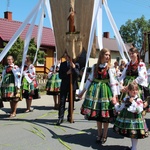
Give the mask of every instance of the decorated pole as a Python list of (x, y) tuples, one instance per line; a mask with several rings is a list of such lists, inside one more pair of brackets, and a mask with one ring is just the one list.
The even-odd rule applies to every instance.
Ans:
[[(69, 100), (70, 104), (70, 121), (69, 119), (70, 123), (74, 123), (73, 114), (73, 100), (74, 102), (73, 97), (73, 86), (72, 82), (73, 84), (72, 79), (72, 72), (70, 75), (70, 102)], [(71, 60), (72, 62), (72, 59)]]
[[(75, 33), (76, 29), (75, 28), (75, 16), (74, 5), (74, 1), (70, 1), (70, 5), (69, 14), (67, 18), (68, 24), (68, 32), (66, 32), (66, 36), (68, 33), (69, 39), (70, 39), (70, 36)], [(70, 123), (73, 123), (74, 122), (73, 115), (73, 109), (74, 105), (73, 107), (74, 102), (73, 95), (73, 82), (72, 75), (73, 75), (71, 71), (70, 78), (70, 99), (69, 104), (70, 102), (69, 106), (70, 104)], [(74, 36), (72, 39), (73, 40), (68, 40), (71, 42), (66, 44), (69, 46), (69, 48), (71, 44), (72, 46), (74, 41)], [(71, 47), (71, 51), (73, 52), (73, 47)], [(72, 58), (70, 58), (71, 63), (72, 62)], [(71, 67), (70, 69), (72, 69)]]
[[(93, 12), (94, 0), (60, 0), (50, 0), (50, 4), (52, 15), (52, 19), (54, 31), (55, 39), (55, 43), (57, 47), (57, 59), (60, 59), (66, 51), (71, 60), (71, 61), (79, 57), (83, 51), (87, 51), (90, 33), (92, 18)], [(73, 117), (73, 92), (72, 77), (72, 73), (70, 76), (70, 108), (71, 106), (70, 112), (71, 116), (70, 120), (70, 124), (74, 122)], [(94, 48), (91, 54), (93, 57), (96, 51), (96, 48)]]

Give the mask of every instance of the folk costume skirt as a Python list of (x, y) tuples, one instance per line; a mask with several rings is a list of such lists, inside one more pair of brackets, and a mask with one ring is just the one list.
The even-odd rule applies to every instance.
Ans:
[(109, 80), (105, 79), (106, 80), (101, 80), (95, 79), (91, 84), (89, 88), (86, 93), (85, 99), (82, 105), (81, 110), (81, 114), (86, 116), (84, 117), (89, 120), (94, 120), (102, 122), (111, 122), (113, 120), (114, 114), (114, 107), (112, 103), (111, 102), (112, 97), (112, 93), (111, 89), (109, 85)]
[(46, 84), (46, 87), (47, 95), (58, 95), (60, 92), (61, 79), (59, 78), (59, 74), (57, 73), (56, 73), (52, 74), (52, 75), (48, 80)]
[(117, 133), (123, 136), (131, 138), (140, 139), (147, 137), (148, 137), (148, 132), (149, 131), (145, 130), (145, 120), (142, 115), (142, 113), (139, 114), (130, 112), (126, 109), (128, 108), (124, 108), (118, 115), (114, 124), (113, 130)]
[(32, 95), (31, 91), (34, 91), (35, 87), (34, 89), (34, 83), (33, 82), (29, 83), (25, 77), (23, 77), (22, 84), (22, 94), (23, 98), (30, 100), (34, 99), (33, 98), (33, 93)]
[(5, 75), (3, 81), (1, 85), (1, 91), (0, 89), (1, 93), (1, 101), (18, 101), (22, 100), (22, 93), (20, 89), (17, 89), (16, 85), (15, 87), (15, 81), (13, 73), (9, 73)]

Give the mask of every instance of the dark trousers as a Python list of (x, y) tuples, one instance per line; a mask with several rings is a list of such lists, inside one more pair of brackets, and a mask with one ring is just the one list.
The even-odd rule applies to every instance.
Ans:
[(4, 106), (2, 101), (0, 101), (0, 108), (3, 108)]
[[(71, 102), (70, 97), (70, 92), (66, 91), (62, 91), (64, 92), (60, 92), (60, 102), (59, 109), (58, 118), (60, 119), (64, 119), (65, 106), (66, 102), (66, 98), (68, 97), (68, 104), (69, 102), (68, 111), (68, 117), (67, 115), (68, 118), (71, 117), (70, 111), (71, 113), (71, 109), (70, 100)], [(73, 109), (74, 107), (75, 93), (75, 91), (73, 91)]]

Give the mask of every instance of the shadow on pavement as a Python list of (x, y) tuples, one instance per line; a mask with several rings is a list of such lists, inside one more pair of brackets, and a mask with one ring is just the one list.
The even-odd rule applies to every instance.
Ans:
[(40, 110), (53, 110), (55, 108), (51, 106), (33, 106), (35, 105), (31, 106), (35, 109)]
[[(122, 149), (126, 148), (126, 146), (114, 145), (113, 146), (109, 145), (110, 146), (106, 145), (102, 145), (98, 144), (95, 142), (97, 133), (98, 132), (94, 129), (89, 129), (87, 130), (83, 130), (76, 134), (59, 135), (57, 135), (59, 138), (68, 143), (74, 144), (77, 145), (81, 145), (81, 146), (89, 148), (90, 146), (93, 149), (110, 150), (124, 150)], [(110, 136), (111, 133), (109, 133), (108, 138), (109, 141), (109, 137), (118, 138), (123, 138), (119, 136), (114, 137), (116, 136), (112, 135)]]
[[(95, 141), (96, 139), (97, 134), (97, 130), (93, 128), (85, 129), (83, 129), (78, 126), (70, 126), (70, 123), (65, 120), (64, 119), (64, 123), (59, 126), (55, 126), (57, 121), (57, 119), (49, 119), (49, 115), (48, 118), (42, 118), (38, 117), (34, 119), (19, 118), (19, 116), (15, 117), (17, 118), (10, 119), (13, 123), (13, 121), (22, 122), (28, 122), (42, 128), (46, 129), (53, 139), (60, 140), (65, 142), (69, 144), (77, 145), (89, 148), (90, 147), (92, 148), (90, 149), (105, 150), (124, 150), (122, 149), (127, 148), (126, 146), (114, 145), (107, 145), (107, 142), (104, 145), (97, 144)], [(112, 139), (110, 138), (119, 139), (123, 139), (124, 137), (117, 134), (113, 132), (113, 130), (110, 126), (109, 128), (107, 141), (108, 141)], [(75, 124), (79, 124), (84, 125), (85, 121), (86, 120), (78, 119), (80, 120), (75, 120)], [(71, 132), (66, 132), (62, 135), (61, 133), (60, 135), (60, 130), (58, 130), (59, 128)], [(8, 115), (6, 114), (1, 114), (0, 117), (0, 121), (4, 116), (4, 118)], [(147, 125), (150, 126), (150, 119), (146, 119)], [(9, 110), (5, 109), (6, 112)], [(8, 119), (2, 119), (5, 120), (10, 120)], [(44, 109), (40, 107), (39, 109)], [(37, 108), (36, 106), (36, 108), (34, 107), (36, 110)], [(71, 134), (68, 133), (72, 132), (71, 133)], [(91, 122), (86, 122), (89, 123)], [(47, 108), (49, 108), (48, 106)], [(19, 109), (18, 111), (20, 111)], [(46, 117), (45, 115), (44, 117)], [(113, 144), (115, 144), (114, 142)], [(95, 125), (96, 127), (96, 124)]]

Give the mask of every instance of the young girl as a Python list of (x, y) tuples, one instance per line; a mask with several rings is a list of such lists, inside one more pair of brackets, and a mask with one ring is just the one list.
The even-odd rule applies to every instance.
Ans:
[(86, 116), (85, 117), (89, 120), (96, 120), (97, 122), (98, 136), (96, 140), (97, 143), (104, 144), (107, 140), (107, 136), (108, 128), (109, 124), (114, 116), (114, 105), (112, 104), (112, 100), (117, 102), (117, 95), (120, 95), (119, 86), (115, 77), (113, 69), (111, 66), (111, 57), (110, 50), (106, 48), (104, 48), (99, 52), (99, 56), (97, 64), (93, 65), (92, 70), (86, 82), (84, 89), (79, 93), (78, 97), (82, 97), (85, 92), (86, 92), (85, 98), (81, 108), (81, 114)]
[(142, 99), (138, 97), (138, 85), (135, 83), (133, 82), (128, 85), (128, 94), (123, 100), (121, 104), (117, 103), (115, 104), (115, 108), (117, 112), (120, 112), (114, 124), (114, 126), (113, 128), (115, 132), (126, 137), (132, 138), (131, 139), (132, 147), (127, 149), (136, 150), (137, 150), (137, 147), (138, 139), (142, 139), (149, 136), (148, 135), (145, 124), (146, 126), (145, 120), (142, 115), (143, 107), (143, 103)]
[(11, 110), (10, 117), (10, 118), (14, 118), (16, 116), (17, 108), (18, 101), (22, 100), (21, 99), (20, 86), (21, 86), (19, 82), (20, 76), (20, 69), (16, 64), (15, 66), (13, 56), (10, 56), (10, 54), (7, 58), (7, 64), (8, 64), (3, 70), (2, 74), (2, 78), (0, 86), (1, 90), (1, 101), (9, 101), (10, 103)]
[(30, 58), (27, 54), (24, 68), (22, 83), (23, 93), (22, 95), (24, 96), (22, 97), (26, 99), (26, 108), (25, 113), (29, 113), (30, 112), (34, 110), (32, 109), (31, 108), (32, 100), (35, 93), (34, 94), (34, 90), (38, 87), (38, 84), (36, 80), (36, 72), (35, 68), (31, 62)]
[(131, 47), (128, 52), (131, 59), (126, 65), (126, 66), (123, 71), (121, 77), (119, 77), (119, 81), (123, 86), (121, 91), (122, 93), (119, 100), (121, 101), (123, 97), (125, 97), (127, 90), (127, 85), (132, 82), (133, 82), (137, 83), (140, 90), (139, 89), (139, 94), (138, 94), (142, 99), (144, 103), (144, 108), (146, 108), (148, 104), (147, 103), (147, 99), (149, 95), (149, 91), (147, 90), (148, 85), (147, 76), (147, 71), (145, 63), (140, 61), (140, 56), (137, 48), (133, 47)]
[(53, 66), (50, 68), (50, 72), (48, 74), (48, 80), (46, 84), (46, 87), (47, 95), (53, 95), (54, 103), (54, 109), (58, 110), (59, 109), (60, 99), (60, 91), (61, 79), (59, 77), (59, 70), (60, 62), (56, 67), (55, 69), (55, 66)]

